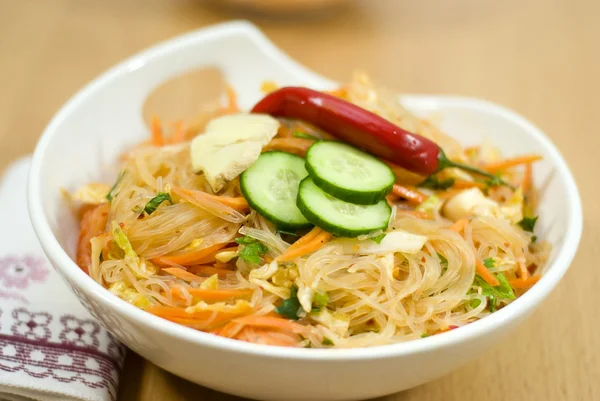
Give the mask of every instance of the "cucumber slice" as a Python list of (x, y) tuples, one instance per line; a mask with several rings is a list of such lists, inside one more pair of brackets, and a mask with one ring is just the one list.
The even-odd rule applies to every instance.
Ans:
[(240, 175), (240, 184), (242, 193), (250, 206), (270, 221), (274, 223), (280, 228), (291, 230), (310, 227), (311, 223), (305, 218), (296, 205), (299, 182), (308, 175), (304, 166), (304, 158), (288, 153), (279, 151), (263, 152), (256, 162)]
[(327, 194), (314, 183), (310, 176), (301, 181), (298, 193), (297, 203), (298, 207), (309, 221), (315, 225), (335, 235), (345, 237), (355, 237), (362, 234), (366, 234), (374, 231), (387, 229), (388, 224), (391, 214), (391, 208), (384, 199), (374, 205), (358, 205), (342, 201)]
[(391, 190), (395, 181), (395, 177), (390, 167), (373, 156), (347, 144), (336, 141), (317, 141), (309, 148), (306, 157), (306, 169), (316, 185), (329, 194), (341, 200), (352, 203), (366, 205), (376, 204), (384, 198)]

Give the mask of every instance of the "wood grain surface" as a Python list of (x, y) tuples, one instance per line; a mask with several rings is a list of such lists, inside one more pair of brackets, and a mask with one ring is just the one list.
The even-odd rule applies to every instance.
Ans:
[[(585, 216), (583, 241), (570, 271), (537, 313), (511, 335), (476, 361), (441, 379), (381, 400), (390, 401), (600, 400), (600, 251), (600, 222), (598, 169), (600, 128), (600, 1), (594, 0), (359, 0), (321, 16), (286, 18), (252, 18), (278, 46), (309, 67), (333, 79), (346, 80), (356, 67), (368, 70), (374, 79), (402, 92), (458, 94), (483, 98), (511, 107), (541, 127), (560, 148), (576, 176), (583, 199)], [(0, 0), (0, 169), (20, 155), (31, 152), (41, 131), (58, 108), (82, 85), (119, 60), (165, 38), (235, 17), (198, 0)], [(122, 375), (120, 401), (239, 400), (183, 381), (130, 354)]]

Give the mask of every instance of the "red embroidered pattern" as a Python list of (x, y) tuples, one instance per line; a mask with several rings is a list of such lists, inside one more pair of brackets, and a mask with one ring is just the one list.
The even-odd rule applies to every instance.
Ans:
[[(59, 336), (60, 342), (51, 342), (51, 331), (49, 327), (53, 319), (52, 315), (46, 312), (32, 312), (23, 307), (9, 311), (13, 321), (10, 327), (11, 334), (0, 334), (0, 371), (11, 372), (21, 371), (34, 378), (50, 378), (64, 383), (79, 382), (91, 388), (106, 388), (111, 399), (116, 400), (118, 377), (123, 359), (124, 349), (111, 334), (108, 337), (107, 353), (100, 351), (98, 335), (101, 329), (98, 323), (90, 319), (79, 319), (70, 315), (64, 315), (60, 319), (63, 328)], [(4, 313), (0, 308), (0, 316)]]
[(44, 282), (47, 278), (49, 271), (43, 259), (34, 256), (28, 255), (21, 257), (11, 255), (0, 258), (0, 284), (7, 288), (25, 289), (29, 286), (30, 282)]
[(22, 293), (31, 283), (36, 282), (41, 283), (45, 282), (49, 274), (49, 270), (44, 260), (36, 256), (28, 255), (22, 256), (8, 255), (4, 257), (0, 257), (0, 297), (9, 300), (13, 300), (25, 304), (30, 303)]

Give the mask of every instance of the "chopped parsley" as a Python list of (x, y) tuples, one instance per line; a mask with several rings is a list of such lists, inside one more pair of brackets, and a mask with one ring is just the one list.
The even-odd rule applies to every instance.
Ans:
[(248, 236), (244, 236), (236, 238), (235, 242), (241, 245), (248, 245), (253, 244), (258, 242), (256, 239)]
[(251, 237), (244, 236), (242, 237), (236, 238), (236, 243), (243, 246), (238, 252), (238, 257), (250, 264), (260, 264), (262, 256), (268, 252), (268, 248), (257, 240)]
[(144, 212), (149, 215), (153, 213), (163, 202), (167, 201), (172, 204), (172, 199), (169, 193), (159, 192), (156, 196), (146, 203), (145, 207), (144, 208)]
[(486, 268), (490, 269), (495, 267), (495, 261), (494, 259), (490, 257), (483, 260), (483, 263)]
[(313, 298), (313, 311), (315, 308), (319, 310), (327, 305), (329, 301), (329, 297), (327, 293), (328, 292), (321, 291), (317, 291), (319, 292), (316, 292)]
[[(499, 282), (499, 286), (492, 286), (485, 281), (480, 275), (476, 275), (473, 285), (481, 288), (483, 296), (487, 297), (490, 311), (493, 312), (497, 309), (497, 304), (499, 300), (516, 299), (513, 290), (504, 274), (500, 273), (496, 273), (495, 275)], [(471, 306), (474, 308), (480, 305), (480, 299), (475, 299), (471, 301)]]
[(292, 286), (290, 294), (290, 297), (284, 300), (283, 301), (282, 305), (276, 308), (275, 311), (282, 316), (289, 319), (294, 320), (299, 319), (298, 313), (301, 306), (299, 300), (297, 296), (297, 286)]
[(536, 217), (525, 217), (517, 224), (524, 230), (528, 232), (533, 232), (538, 216), (534, 216)]
[(425, 338), (431, 336), (431, 334), (426, 333), (422, 333), (424, 334), (421, 334), (421, 338)]
[(447, 189), (451, 187), (455, 184), (455, 178), (449, 178), (440, 180), (435, 176), (433, 175), (428, 177), (422, 182), (417, 186), (421, 187), (436, 190), (443, 190)]

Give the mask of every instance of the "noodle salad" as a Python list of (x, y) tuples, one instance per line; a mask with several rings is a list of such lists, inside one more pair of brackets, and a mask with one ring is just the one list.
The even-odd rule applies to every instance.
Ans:
[(91, 278), (122, 299), (154, 315), (191, 328), (229, 338), (267, 345), (324, 348), (364, 347), (394, 343), (439, 334), (479, 320), (514, 301), (538, 281), (551, 246), (534, 235), (536, 191), (532, 184), (533, 164), (541, 158), (534, 154), (505, 159), (490, 143), (466, 148), (437, 128), (434, 122), (416, 117), (399, 103), (396, 95), (375, 87), (364, 74), (357, 74), (350, 83), (334, 91), (321, 92), (299, 87), (278, 88), (274, 83), (263, 83), (264, 98), (249, 112), (239, 111), (233, 90), (229, 90), (227, 105), (214, 105), (188, 123), (163, 124), (156, 118), (152, 121), (151, 138), (120, 157), (120, 173), (114, 185), (90, 182), (68, 196), (81, 221), (76, 262)]

